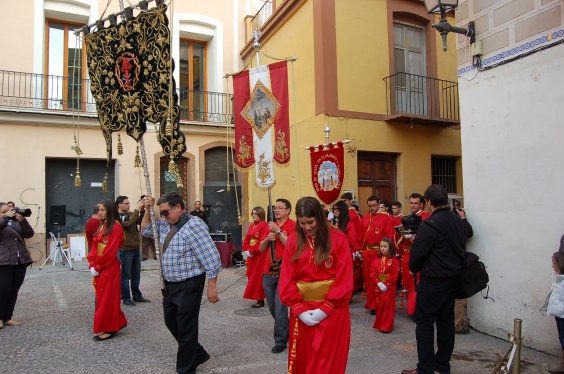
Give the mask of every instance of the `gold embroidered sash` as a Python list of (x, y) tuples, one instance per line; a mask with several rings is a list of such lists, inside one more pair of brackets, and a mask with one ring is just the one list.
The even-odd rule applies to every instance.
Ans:
[(103, 252), (106, 247), (106, 244), (104, 243), (100, 243), (99, 241), (97, 249), (97, 254), (98, 256), (102, 255)]
[(379, 246), (378, 244), (372, 245), (367, 244), (366, 247), (367, 250), (379, 250)]
[(310, 282), (298, 281), (297, 284), (298, 292), (301, 294), (304, 301), (315, 302), (319, 302), (324, 301), (327, 294), (331, 286), (334, 282), (334, 279), (325, 280)]

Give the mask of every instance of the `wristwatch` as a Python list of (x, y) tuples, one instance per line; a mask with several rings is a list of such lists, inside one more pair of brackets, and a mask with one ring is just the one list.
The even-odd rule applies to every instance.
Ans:
[(276, 231), (276, 235), (279, 236), (283, 233), (282, 232), (280, 229), (277, 233)]

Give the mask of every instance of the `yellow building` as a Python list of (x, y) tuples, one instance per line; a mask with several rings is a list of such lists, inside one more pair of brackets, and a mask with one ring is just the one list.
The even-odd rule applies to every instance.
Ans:
[[(277, 183), (272, 190), (273, 198), (284, 197), (294, 202), (301, 196), (315, 195), (312, 184), (309, 152), (303, 150), (308, 146), (324, 143), (324, 129), (327, 124), (331, 128), (330, 141), (352, 139), (345, 152), (345, 177), (343, 190), (354, 191), (360, 202), (362, 211), (366, 213), (365, 200), (371, 193), (391, 201), (397, 200), (405, 204), (412, 192), (422, 192), (432, 182), (445, 184), (451, 194), (462, 195), (461, 153), (458, 108), (458, 90), (456, 80), (456, 59), (455, 36), (449, 36), (449, 52), (443, 52), (440, 35), (430, 26), (438, 20), (427, 13), (423, 2), (410, 0), (275, 0), (266, 3), (254, 17), (247, 19), (246, 35), (247, 42), (240, 55), (248, 62), (254, 52), (251, 32), (257, 28), (262, 32), (260, 64), (275, 62), (266, 56), (281, 58), (293, 55), (299, 59), (289, 67), (290, 114), (292, 145), (290, 166), (275, 168)], [(267, 205), (266, 192), (249, 187), (249, 205)], [(249, 174), (248, 186), (254, 185), (254, 171)]]

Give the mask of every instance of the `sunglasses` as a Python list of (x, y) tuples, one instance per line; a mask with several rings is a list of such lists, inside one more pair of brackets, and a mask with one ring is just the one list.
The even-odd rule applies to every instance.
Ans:
[(168, 210), (160, 210), (159, 214), (160, 214), (161, 217), (168, 217), (170, 213), (170, 209)]

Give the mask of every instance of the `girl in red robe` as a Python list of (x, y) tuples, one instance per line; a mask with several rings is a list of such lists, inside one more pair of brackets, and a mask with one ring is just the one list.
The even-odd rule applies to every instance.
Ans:
[(296, 214), (299, 227), (288, 239), (285, 249), (278, 286), (281, 301), (290, 308), (290, 327), (288, 373), (313, 374), (330, 372), (334, 374), (344, 373), (346, 369), (350, 342), (350, 324), (349, 303), (352, 293), (352, 258), (346, 236), (340, 231), (330, 225), (326, 218), (320, 203), (314, 197), (303, 197), (296, 203)]
[(90, 271), (94, 277), (93, 282), (96, 300), (95, 305), (93, 333), (95, 333), (94, 339), (98, 341), (111, 339), (117, 332), (127, 325), (127, 321), (121, 307), (121, 299), (120, 278), (121, 268), (117, 253), (124, 240), (124, 232), (118, 220), (118, 212), (113, 200), (104, 200), (99, 205), (99, 213), (101, 220), (101, 226), (94, 235), (92, 247), (88, 256)]
[(355, 226), (350, 222), (350, 218), (348, 208), (344, 201), (341, 200), (334, 204), (333, 207), (334, 218), (332, 222), (334, 226), (343, 232), (347, 238), (352, 257), (353, 269), (353, 294), (358, 290), (363, 287), (363, 269), (360, 251), (362, 248), (358, 246), (357, 234)]
[(372, 261), (370, 269), (371, 278), (376, 286), (375, 289), (375, 296), (376, 306), (375, 310), (376, 318), (373, 327), (381, 332), (388, 333), (392, 331), (394, 322), (396, 305), (396, 289), (400, 266), (395, 254), (396, 252), (394, 244), (390, 238), (383, 238), (379, 245), (380, 255)]
[(248, 283), (244, 292), (243, 298), (258, 301), (251, 306), (255, 308), (263, 307), (265, 295), (262, 284), (262, 278), (266, 257), (268, 251), (260, 252), (260, 242), (264, 240), (270, 232), (269, 227), (265, 219), (265, 210), (261, 207), (255, 207), (252, 211), (253, 222), (250, 226), (248, 230), (242, 246), (243, 256), (246, 257)]

